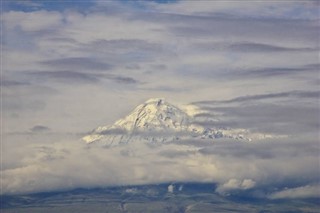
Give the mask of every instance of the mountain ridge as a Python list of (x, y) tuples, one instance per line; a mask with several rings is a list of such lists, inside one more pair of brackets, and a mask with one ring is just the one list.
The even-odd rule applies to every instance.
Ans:
[(112, 125), (105, 126), (101, 126), (95, 129), (89, 134), (82, 138), (87, 144), (99, 142), (107, 146), (115, 146), (130, 143), (134, 141), (138, 142), (155, 143), (166, 143), (172, 141), (178, 141), (184, 139), (211, 139), (228, 138), (238, 140), (252, 141), (252, 138), (261, 139), (273, 137), (271, 135), (255, 133), (251, 133), (247, 130), (243, 129), (233, 129), (225, 127), (215, 128), (208, 128), (194, 123), (194, 118), (176, 106), (168, 102), (163, 98), (152, 98), (136, 107), (131, 113), (124, 118), (117, 121)]

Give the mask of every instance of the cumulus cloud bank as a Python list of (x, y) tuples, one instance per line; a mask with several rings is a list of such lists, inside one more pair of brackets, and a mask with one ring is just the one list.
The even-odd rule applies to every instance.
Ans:
[[(299, 198), (300, 194), (300, 187), (311, 183), (318, 184), (318, 142), (297, 140), (287, 141), (283, 140), (271, 141), (248, 142), (219, 140), (213, 141), (194, 141), (188, 144), (176, 143), (152, 146), (145, 144), (132, 144), (110, 148), (103, 148), (99, 146), (86, 145), (78, 140), (72, 139), (51, 143), (44, 144), (43, 138), (48, 136), (38, 135), (32, 137), (34, 144), (30, 147), (19, 147), (14, 151), (10, 150), (4, 158), (4, 165), (6, 169), (2, 171), (3, 193), (24, 193), (71, 189), (81, 187), (102, 187), (116, 185), (128, 185), (170, 182), (207, 182), (212, 183), (212, 190), (223, 195), (228, 195), (242, 191), (250, 193), (258, 191), (273, 199), (281, 198), (290, 193), (291, 188)], [(307, 193), (301, 192), (301, 196), (318, 196), (313, 193), (309, 193), (306, 187)], [(10, 152), (20, 154), (19, 158), (12, 158)], [(273, 191), (275, 186), (283, 191)], [(311, 192), (315, 191), (312, 187)], [(217, 188), (213, 187), (218, 184)]]

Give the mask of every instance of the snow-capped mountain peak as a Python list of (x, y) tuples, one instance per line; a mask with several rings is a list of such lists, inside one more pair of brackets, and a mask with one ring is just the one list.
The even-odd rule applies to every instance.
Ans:
[(107, 146), (112, 146), (134, 142), (160, 143), (186, 139), (207, 139), (211, 140), (219, 138), (228, 138), (240, 140), (245, 140), (270, 138), (272, 136), (258, 133), (253, 134), (244, 129), (233, 129), (225, 127), (215, 128), (207, 128), (198, 124), (194, 124), (194, 118), (179, 108), (169, 103), (163, 98), (148, 99), (146, 102), (138, 106), (126, 117), (117, 121), (112, 125), (99, 127), (94, 130), (88, 135), (82, 138), (87, 143), (99, 142)]
[(140, 131), (156, 131), (169, 129), (173, 130), (180, 131), (187, 128), (190, 117), (184, 112), (178, 108), (172, 105), (162, 98), (158, 98), (156, 99), (150, 99), (143, 104), (136, 107), (134, 111), (129, 115), (123, 119), (119, 120), (113, 125), (117, 127), (123, 128), (129, 132)]

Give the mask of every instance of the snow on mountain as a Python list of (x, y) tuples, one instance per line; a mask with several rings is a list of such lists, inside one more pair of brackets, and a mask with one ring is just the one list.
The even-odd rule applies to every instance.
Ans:
[(218, 128), (206, 128), (200, 125), (193, 124), (194, 118), (186, 113), (186, 112), (171, 104), (162, 98), (158, 98), (154, 99), (151, 99), (136, 107), (133, 112), (124, 118), (119, 120), (110, 126), (102, 126), (95, 129), (88, 135), (82, 138), (87, 143), (91, 143), (98, 142), (107, 146), (114, 146), (122, 144), (126, 144), (134, 141), (138, 142), (157, 143), (162, 142), (162, 143), (179, 140), (195, 138), (202, 139), (230, 138), (240, 140), (264, 139), (272, 136), (258, 133), (254, 134), (250, 133), (248, 130), (242, 129)]

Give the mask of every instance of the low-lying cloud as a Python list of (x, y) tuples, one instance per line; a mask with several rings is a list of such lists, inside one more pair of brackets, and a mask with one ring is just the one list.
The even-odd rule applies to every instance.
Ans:
[[(26, 147), (21, 147), (13, 152), (25, 151), (19, 159), (8, 155), (5, 156), (4, 167), (2, 178), (3, 193), (8, 194), (41, 192), (42, 191), (63, 190), (84, 187), (102, 187), (116, 185), (128, 185), (158, 183), (175, 181), (182, 182), (210, 182), (218, 187), (214, 191), (223, 195), (229, 195), (239, 191), (243, 192), (262, 191), (267, 198), (275, 199), (286, 197), (290, 190), (297, 191), (297, 197), (315, 196), (314, 193), (305, 193), (300, 196), (300, 188), (311, 183), (316, 184), (318, 180), (318, 155), (319, 149), (317, 141), (301, 141), (301, 139), (289, 140), (268, 140), (256, 142), (246, 142), (225, 140), (197, 141), (186, 143), (184, 141), (153, 146), (142, 143), (135, 143), (109, 148), (87, 145), (82, 141), (73, 139), (68, 141), (63, 140), (46, 145), (38, 141), (39, 145), (34, 145)], [(45, 136), (37, 135), (32, 138), (40, 140)], [(291, 162), (289, 166), (287, 162)]]

